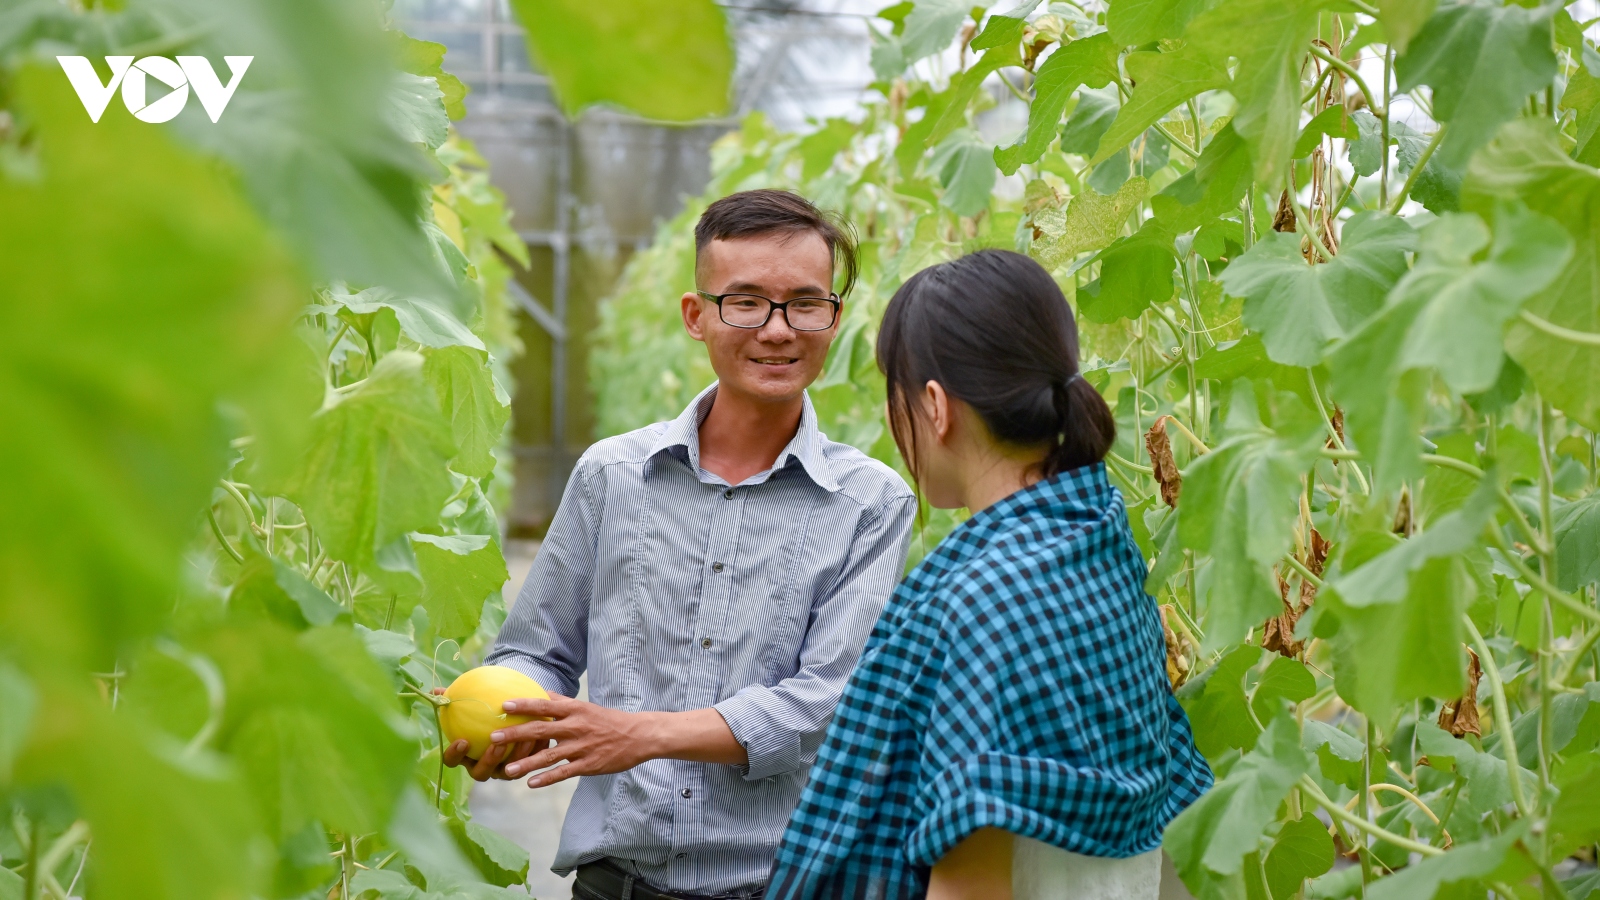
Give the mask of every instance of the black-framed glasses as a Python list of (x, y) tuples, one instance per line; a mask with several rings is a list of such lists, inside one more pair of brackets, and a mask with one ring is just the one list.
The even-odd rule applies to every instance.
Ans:
[(789, 326), (796, 331), (821, 331), (829, 329), (835, 323), (841, 302), (836, 293), (826, 298), (814, 297), (802, 297), (783, 302), (777, 302), (758, 295), (744, 293), (712, 294), (696, 289), (698, 295), (717, 304), (721, 321), (731, 326), (741, 328), (761, 328), (767, 323), (774, 310), (782, 310)]

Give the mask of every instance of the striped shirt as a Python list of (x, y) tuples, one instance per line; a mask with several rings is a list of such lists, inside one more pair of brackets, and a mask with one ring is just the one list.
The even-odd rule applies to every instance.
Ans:
[(924, 896), (929, 869), (962, 840), (982, 827), (995, 827), (1082, 855), (1123, 859), (1158, 848), (1166, 824), (1212, 785), (1212, 773), (1194, 745), (1189, 723), (1166, 680), (1164, 639), (1156, 603), (1143, 591), (1146, 569), (1129, 527), (1122, 498), (1098, 462), (1047, 478), (979, 512), (949, 534), (899, 586), (866, 645), (777, 857), (768, 900), (912, 900)]
[(610, 856), (656, 887), (695, 893), (731, 891), (763, 883), (822, 736), (869, 632), (903, 571), (916, 504), (912, 493), (893, 469), (821, 434), (808, 396), (797, 432), (770, 469), (732, 486), (700, 466), (698, 432), (716, 393), (713, 384), (676, 419), (598, 442), (579, 459), (543, 545), (486, 663), (516, 667), (552, 691), (572, 697), (585, 670), (590, 701), (625, 711), (679, 711), (716, 707), (748, 754), (747, 767), (657, 759), (620, 774), (582, 777), (567, 813), (553, 871), (564, 875), (579, 864)]

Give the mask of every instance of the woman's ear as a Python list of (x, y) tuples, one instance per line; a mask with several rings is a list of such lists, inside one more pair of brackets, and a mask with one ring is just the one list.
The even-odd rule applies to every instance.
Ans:
[(951, 399), (939, 382), (930, 380), (925, 384), (923, 400), (932, 435), (942, 443), (949, 438), (953, 424), (954, 411), (951, 404)]

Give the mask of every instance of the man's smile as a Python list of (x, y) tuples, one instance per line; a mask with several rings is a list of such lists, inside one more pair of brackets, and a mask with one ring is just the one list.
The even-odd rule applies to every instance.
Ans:
[(751, 361), (761, 365), (772, 366), (784, 366), (793, 364), (799, 361), (797, 357), (777, 356), (765, 356), (761, 357), (750, 357)]

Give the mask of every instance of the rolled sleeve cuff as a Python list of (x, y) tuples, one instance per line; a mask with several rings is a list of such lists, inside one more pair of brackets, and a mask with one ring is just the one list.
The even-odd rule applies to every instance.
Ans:
[(713, 706), (727, 723), (735, 738), (748, 754), (748, 765), (735, 767), (745, 780), (754, 781), (801, 768), (801, 732), (780, 723), (763, 702), (776, 700), (765, 687), (750, 687)]
[(532, 657), (521, 655), (509, 655), (501, 658), (485, 660), (487, 664), (502, 666), (513, 669), (530, 677), (548, 692), (571, 697), (576, 695), (576, 687), (569, 687), (557, 671), (542, 665)]

